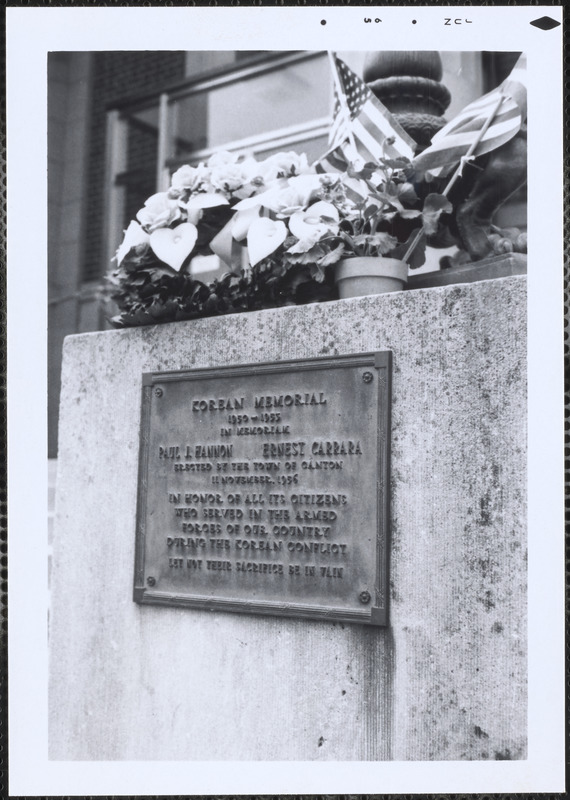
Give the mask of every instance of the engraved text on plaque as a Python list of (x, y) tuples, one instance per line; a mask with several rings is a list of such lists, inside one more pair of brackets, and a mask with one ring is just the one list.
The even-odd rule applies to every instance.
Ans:
[(387, 572), (391, 353), (382, 352), (282, 362), (148, 374), (143, 377), (134, 600), (140, 603), (323, 619), (378, 625), (387, 625)]

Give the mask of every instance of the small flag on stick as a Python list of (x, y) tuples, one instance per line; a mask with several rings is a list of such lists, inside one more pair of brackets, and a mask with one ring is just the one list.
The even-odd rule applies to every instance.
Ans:
[(429, 172), (432, 177), (444, 176), (450, 173), (454, 167), (468, 157), (472, 159), (498, 148), (516, 135), (526, 118), (526, 56), (522, 53), (509, 76), (501, 85), (482, 97), (469, 104), (434, 136), (431, 145), (414, 159), (414, 167), (423, 172)]
[(377, 99), (364, 81), (348, 68), (346, 64), (333, 53), (329, 53), (331, 61), (335, 90), (335, 103), (332, 126), (329, 136), (329, 150), (315, 165), (319, 172), (344, 172), (350, 161), (378, 162), (381, 157), (405, 157), (411, 160), (414, 154), (415, 142), (404, 130), (384, 105)]

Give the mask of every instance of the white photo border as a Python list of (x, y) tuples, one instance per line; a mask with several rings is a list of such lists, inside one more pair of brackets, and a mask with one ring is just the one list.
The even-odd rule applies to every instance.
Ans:
[[(8, 277), (8, 418), (10, 538), (9, 703), (10, 795), (188, 795), (560, 792), (564, 790), (564, 658), (563, 307), (563, 239), (562, 26), (546, 32), (529, 23), (544, 15), (561, 21), (562, 9), (556, 6), (316, 8), (11, 8), (7, 9)], [(47, 522), (46, 518), (47, 292), (47, 91), (47, 55), (49, 51), (290, 49), (375, 50), (376, 49), (525, 51), (528, 57), (529, 127), (529, 325), (529, 753), (527, 761), (312, 763), (292, 763), (112, 762), (54, 762), (47, 759)], [(383, 22), (366, 25), (364, 18), (378, 16)], [(471, 21), (449, 26), (444, 19)]]

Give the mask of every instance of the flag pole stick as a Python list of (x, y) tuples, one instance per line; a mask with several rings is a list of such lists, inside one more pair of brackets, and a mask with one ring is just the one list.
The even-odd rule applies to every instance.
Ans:
[(332, 73), (340, 108), (347, 124), (347, 134), (351, 145), (356, 153), (356, 143), (352, 132), (350, 112), (347, 105), (345, 95), (340, 82), (338, 71), (333, 52), (329, 50), (327, 51), (331, 66)]
[(505, 97), (502, 93), (498, 99), (496, 104), (492, 109), (487, 119), (474, 142), (473, 142), (465, 156), (462, 157), (461, 161), (454, 174), (445, 188), (442, 195), (447, 196), (447, 195), (455, 183), (462, 174), (464, 164), (473, 154), (476, 148), (485, 134), (505, 98)]
[[(504, 94), (500, 94), (496, 104), (491, 110), (487, 119), (465, 155), (461, 158), (460, 163), (450, 180), (442, 192), (442, 196), (447, 196), (453, 186), (462, 175), (464, 164), (469, 160), (491, 124), (505, 98)], [(407, 263), (409, 258), (419, 242), (423, 231), (420, 229), (403, 257), (403, 261)]]

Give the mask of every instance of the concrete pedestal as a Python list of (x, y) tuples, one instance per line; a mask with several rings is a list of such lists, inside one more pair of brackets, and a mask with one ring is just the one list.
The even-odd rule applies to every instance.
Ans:
[[(129, 330), (78, 335), (66, 339), (62, 379), (59, 464), (54, 533), (50, 625), (50, 758), (69, 760), (413, 760), (522, 759), (526, 754), (526, 280), (523, 276)], [(141, 606), (132, 601), (141, 387), (142, 372), (374, 351), (393, 350), (390, 627), (383, 629), (346, 624)]]

